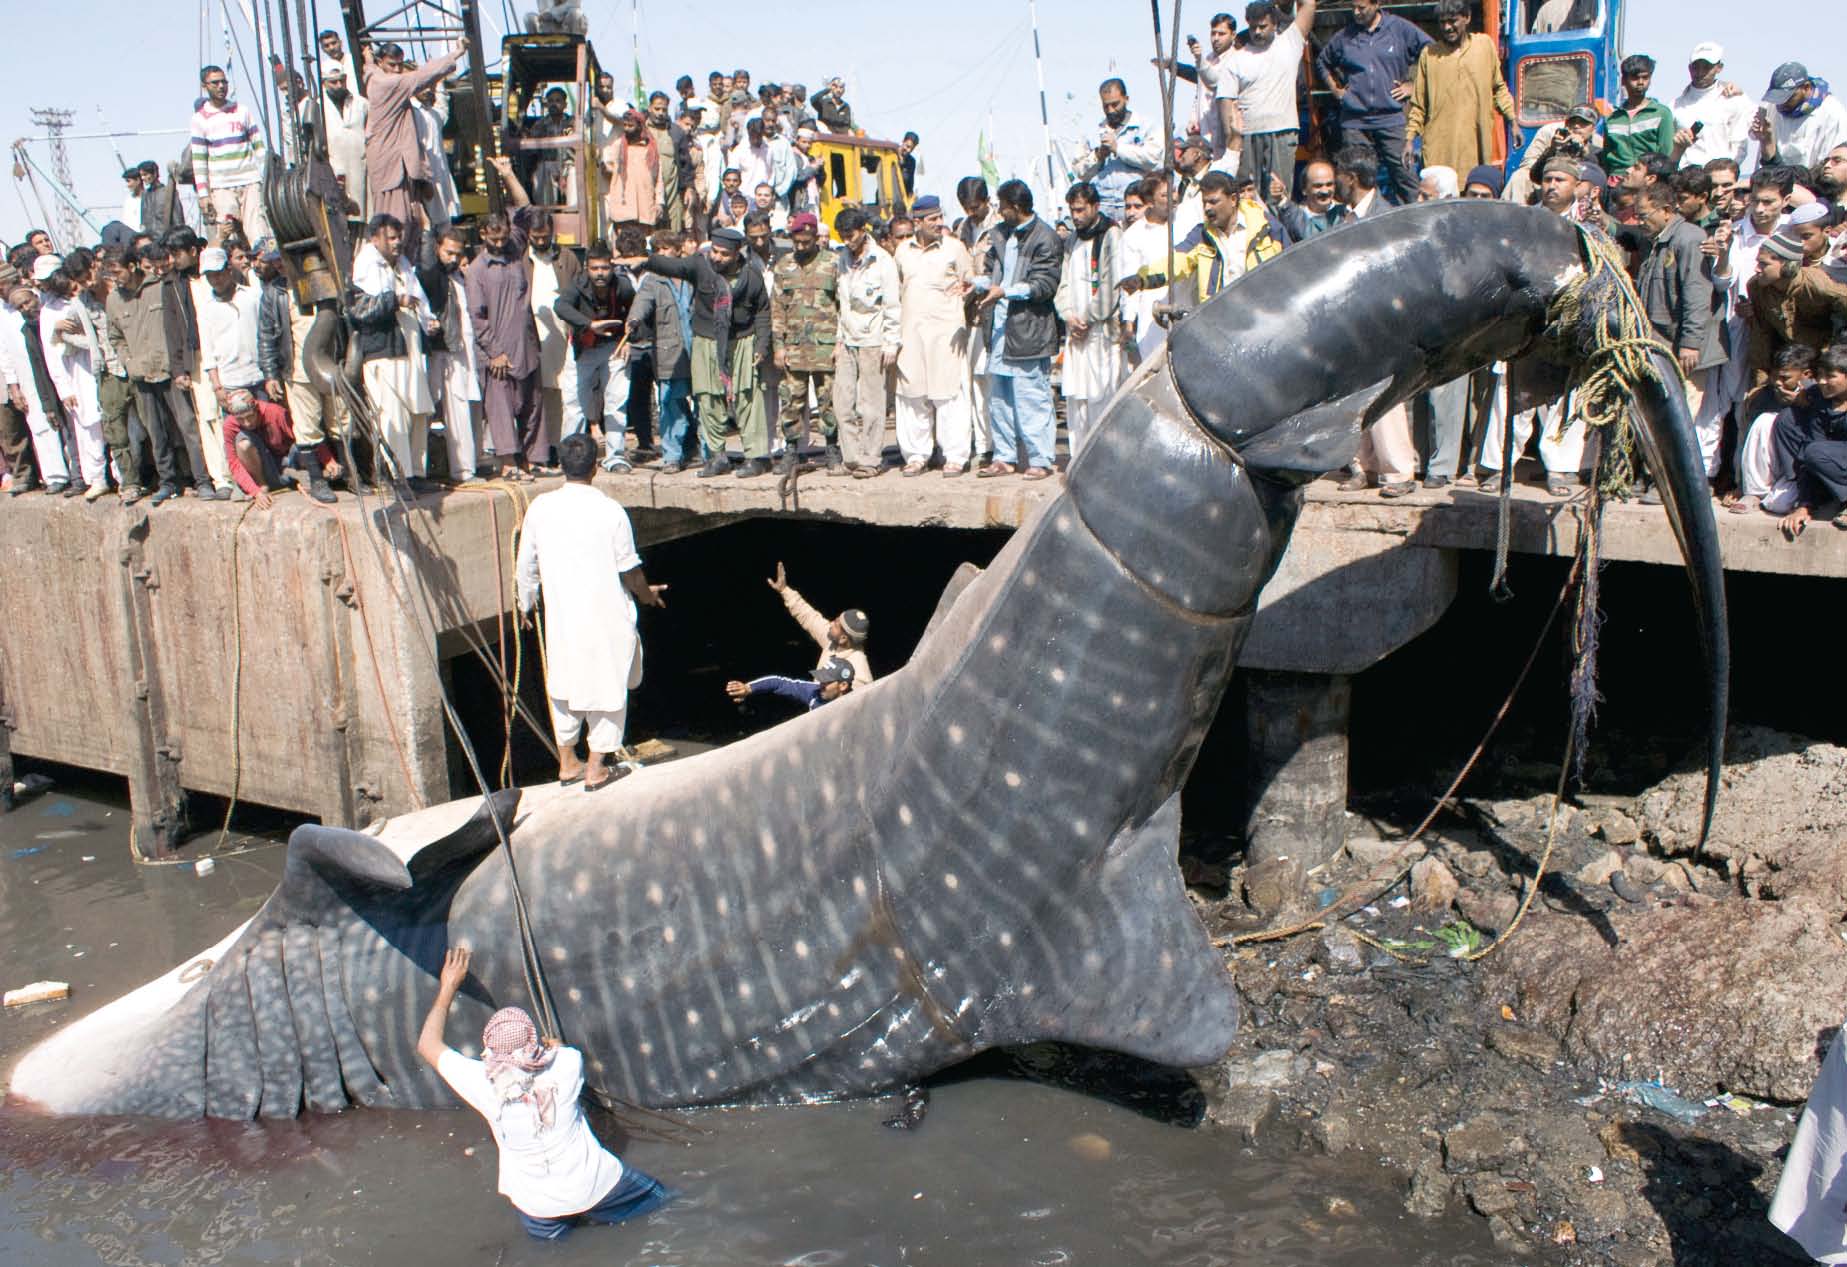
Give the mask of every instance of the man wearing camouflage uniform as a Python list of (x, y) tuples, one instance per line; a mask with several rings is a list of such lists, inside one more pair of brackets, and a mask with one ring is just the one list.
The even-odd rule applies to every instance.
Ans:
[(798, 453), (808, 419), (808, 397), (811, 386), (824, 443), (827, 474), (843, 477), (847, 472), (838, 444), (837, 426), (832, 399), (833, 371), (838, 328), (838, 261), (835, 252), (819, 250), (818, 221), (814, 214), (805, 212), (793, 216), (789, 224), (794, 250), (775, 265), (772, 304), (772, 323), (775, 367), (783, 372), (780, 387), (780, 411), (785, 444), (781, 474), (793, 473), (801, 465)]

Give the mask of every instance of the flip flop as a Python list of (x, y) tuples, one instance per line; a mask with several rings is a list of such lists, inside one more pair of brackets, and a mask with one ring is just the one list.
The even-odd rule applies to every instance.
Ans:
[(569, 787), (582, 781), (584, 776), (581, 772), (578, 775), (567, 778), (561, 778), (558, 782), (560, 787)]
[(597, 791), (628, 776), (632, 771), (627, 764), (618, 763), (608, 769), (608, 777), (601, 781), (593, 784), (587, 782), (583, 785), (586, 793)]

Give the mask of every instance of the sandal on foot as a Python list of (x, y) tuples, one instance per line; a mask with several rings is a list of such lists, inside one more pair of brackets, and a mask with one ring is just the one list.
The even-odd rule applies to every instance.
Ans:
[(1036, 481), (1048, 478), (1054, 473), (1048, 467), (1028, 467), (1023, 473), (1023, 478), (1027, 480)]
[(1016, 474), (1015, 468), (1011, 464), (1000, 461), (993, 461), (975, 473), (977, 478), (991, 478), (1009, 476)]

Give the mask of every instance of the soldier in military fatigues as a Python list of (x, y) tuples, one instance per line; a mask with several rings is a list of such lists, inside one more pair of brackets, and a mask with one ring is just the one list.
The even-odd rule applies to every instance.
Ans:
[(818, 249), (818, 219), (806, 211), (791, 218), (789, 227), (795, 250), (775, 265), (771, 316), (775, 352), (773, 361), (782, 374), (779, 405), (785, 445), (781, 471), (790, 474), (799, 466), (798, 451), (808, 419), (808, 395), (811, 386), (824, 443), (827, 474), (841, 476), (848, 474), (838, 446), (837, 427), (832, 401), (834, 358), (838, 329), (838, 264), (835, 252)]

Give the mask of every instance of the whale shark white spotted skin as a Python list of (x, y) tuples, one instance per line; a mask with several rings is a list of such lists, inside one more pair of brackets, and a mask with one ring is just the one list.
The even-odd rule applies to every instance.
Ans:
[[(1179, 792), (1217, 708), (1259, 593), (1285, 550), (1305, 480), (1350, 458), (1362, 429), (1398, 399), (1528, 344), (1580, 244), (1558, 218), (1520, 208), (1449, 204), (1390, 213), (1322, 236), (1252, 273), (1182, 326), (1118, 396), (1057, 497), (1022, 527), (989, 568), (947, 599), (906, 668), (817, 711), (710, 754), (643, 771), (598, 796), (550, 787), (496, 795), (492, 809), (508, 822), (539, 953), (567, 1040), (584, 1049), (596, 1087), (644, 1106), (800, 1101), (870, 1093), (912, 1081), (994, 1045), (1062, 1038), (1181, 1066), (1216, 1060), (1236, 1037), (1234, 988), (1185, 895), (1176, 862)], [(446, 945), (473, 947), (472, 973), (449, 1033), (474, 1034), (495, 1006), (526, 1002), (509, 879), (485, 804), (463, 801), (393, 820), (380, 836), (309, 826), (293, 834), (283, 882), (258, 917), (204, 956), (49, 1038), (16, 1067), (11, 1091), (56, 1112), (245, 1117), (368, 1105), (432, 1108), (455, 1100), (413, 1050)], [(1656, 445), (1691, 445), (1664, 398), (1644, 420)], [(1712, 529), (1709, 509), (1680, 525), (1691, 563)], [(1680, 489), (1698, 460), (1670, 451), (1657, 476)]]

